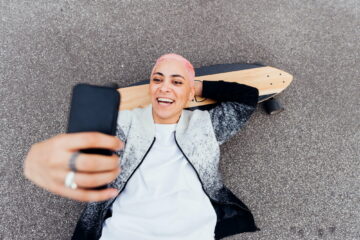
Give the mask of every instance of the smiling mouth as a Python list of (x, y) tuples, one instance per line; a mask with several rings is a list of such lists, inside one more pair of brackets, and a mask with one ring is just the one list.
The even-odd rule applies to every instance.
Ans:
[(164, 106), (168, 106), (172, 105), (175, 101), (171, 99), (167, 98), (156, 98), (157, 103), (160, 105)]

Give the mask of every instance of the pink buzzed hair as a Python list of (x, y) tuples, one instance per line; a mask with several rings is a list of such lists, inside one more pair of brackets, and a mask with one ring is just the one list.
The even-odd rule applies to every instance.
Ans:
[(169, 53), (161, 56), (157, 59), (155, 64), (152, 70), (150, 78), (153, 75), (155, 68), (159, 63), (165, 60), (170, 59), (174, 59), (180, 61), (185, 67), (188, 73), (188, 78), (190, 82), (190, 86), (193, 87), (194, 87), (194, 83), (195, 73), (193, 65), (185, 58), (180, 55), (173, 53)]

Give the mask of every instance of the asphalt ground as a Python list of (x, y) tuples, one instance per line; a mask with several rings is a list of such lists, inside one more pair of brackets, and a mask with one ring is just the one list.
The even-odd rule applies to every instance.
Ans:
[(109, 82), (117, 82), (122, 86), (147, 79), (156, 58), (165, 53), (175, 52), (187, 58), (197, 67), (215, 64), (241, 62), (247, 63), (258, 62), (279, 68), (294, 75), (294, 81), (278, 98), (286, 109), (278, 115), (267, 115), (260, 105), (245, 127), (221, 148), (221, 169), (225, 183), (252, 210), (260, 232), (234, 235), (225, 239), (342, 239), (360, 239), (360, 110), (359, 66), (360, 38), (359, 0), (251, 1), (234, 0), (218, 1), (156, 1), (152, 0), (66, 1), (0, 1), (0, 7), (0, 159), (0, 210), (0, 239), (69, 239), (85, 203), (65, 199), (43, 190), (24, 178), (21, 166), (31, 145), (66, 131), (67, 117), (72, 86), (80, 82), (100, 85)]

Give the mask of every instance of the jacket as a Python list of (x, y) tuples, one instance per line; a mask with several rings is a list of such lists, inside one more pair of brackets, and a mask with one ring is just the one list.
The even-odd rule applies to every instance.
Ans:
[[(258, 89), (239, 83), (219, 81), (203, 81), (203, 88), (202, 97), (218, 100), (216, 104), (208, 105), (207, 108), (183, 109), (174, 133), (175, 141), (180, 150), (184, 155), (186, 159), (194, 169), (205, 193), (209, 198), (217, 216), (217, 221), (215, 229), (215, 239), (220, 239), (232, 235), (244, 232), (252, 232), (260, 230), (256, 225), (252, 214), (248, 207), (229, 190), (223, 183), (222, 177), (219, 171), (220, 150), (219, 146), (232, 137), (244, 125), (256, 108), (258, 100)], [(155, 142), (155, 127), (152, 115), (152, 104), (144, 108), (137, 108), (130, 110), (123, 110), (119, 112), (116, 134), (125, 144), (125, 148), (115, 153), (121, 158), (121, 167), (122, 171), (116, 179), (108, 185), (113, 188), (120, 190), (120, 195), (132, 175), (141, 164)], [(106, 218), (111, 217), (112, 213), (111, 206), (116, 198), (104, 201), (87, 203), (77, 223), (72, 239), (99, 239), (102, 231), (102, 226)]]

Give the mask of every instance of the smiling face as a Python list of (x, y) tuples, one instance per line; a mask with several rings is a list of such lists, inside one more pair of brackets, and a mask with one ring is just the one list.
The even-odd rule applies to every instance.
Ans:
[[(153, 72), (153, 76), (150, 76), (149, 93), (151, 97), (153, 118), (155, 123), (164, 124), (168, 124), (177, 123), (181, 115), (183, 108), (185, 108), (188, 102), (194, 98), (195, 88), (190, 86), (189, 75), (184, 65), (180, 61), (172, 59), (167, 59), (157, 65)], [(167, 100), (173, 103), (166, 103)]]

